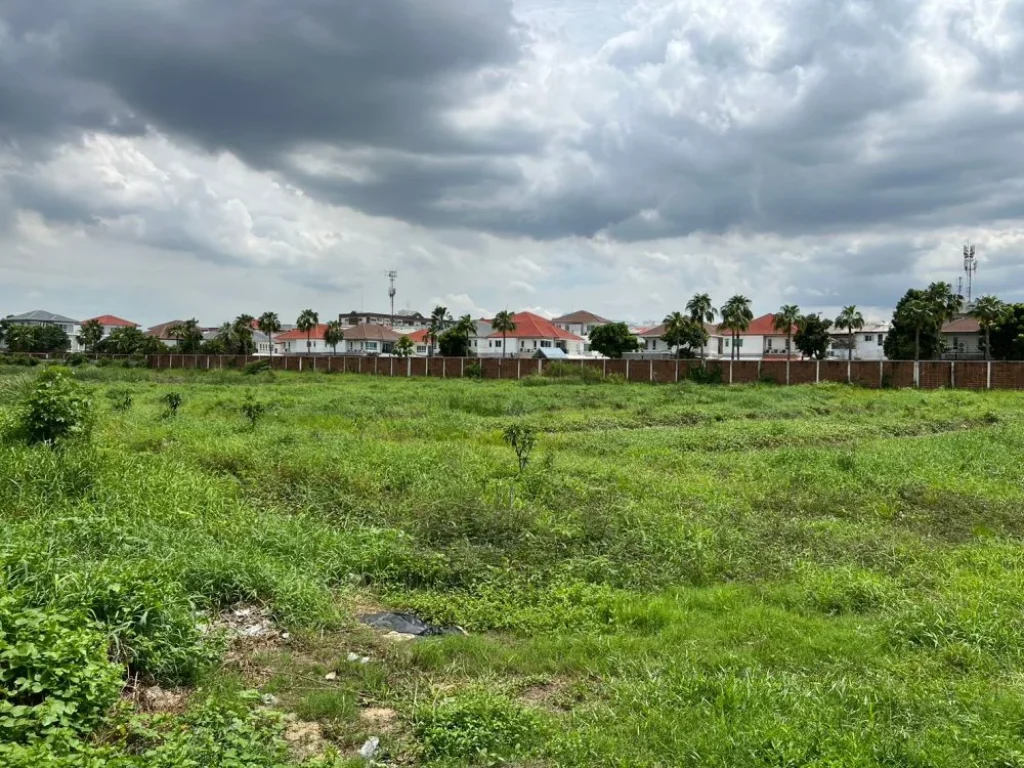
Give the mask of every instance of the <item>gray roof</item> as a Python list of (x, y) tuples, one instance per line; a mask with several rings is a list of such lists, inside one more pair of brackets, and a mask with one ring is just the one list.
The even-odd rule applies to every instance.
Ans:
[(79, 321), (70, 318), (43, 310), (35, 310), (18, 315), (14, 315), (6, 318), (14, 323), (21, 322), (58, 323), (67, 324), (74, 324)]

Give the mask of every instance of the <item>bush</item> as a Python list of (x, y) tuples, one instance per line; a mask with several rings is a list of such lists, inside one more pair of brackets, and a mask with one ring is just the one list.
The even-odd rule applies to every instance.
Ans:
[(88, 732), (98, 725), (118, 698), (121, 687), (121, 669), (107, 659), (107, 643), (97, 625), (85, 623), (78, 617), (26, 608), (8, 596), (0, 599), (0, 743), (22, 743), (49, 738), (69, 729), (79, 733)]
[(690, 381), (700, 384), (721, 384), (723, 380), (722, 377), (722, 369), (719, 367), (709, 368), (703, 366), (699, 367), (693, 367), (689, 369), (687, 377)]
[(250, 394), (241, 408), (242, 414), (248, 421), (251, 428), (255, 430), (258, 425), (259, 420), (262, 418), (266, 411), (266, 406), (262, 403), (255, 401)]
[(130, 390), (123, 389), (109, 392), (107, 396), (110, 400), (114, 410), (124, 412), (130, 410), (133, 405), (133, 396)]
[(474, 362), (465, 366), (464, 373), (464, 378), (476, 379), (479, 380), (483, 378), (483, 370), (480, 362)]
[(167, 415), (172, 417), (177, 415), (177, 413), (183, 401), (181, 394), (177, 392), (171, 392), (164, 395), (162, 399), (167, 406)]
[(243, 373), (249, 375), (256, 375), (272, 371), (270, 360), (260, 360), (248, 364), (243, 368)]
[(473, 764), (496, 765), (526, 756), (541, 742), (543, 724), (539, 715), (520, 706), (507, 698), (485, 691), (475, 691), (444, 700), (432, 707), (421, 710), (416, 717), (414, 729), (423, 746), (425, 757), (430, 760), (450, 760)]
[(26, 354), (13, 354), (0, 357), (0, 362), (6, 365), (33, 367), (39, 365), (40, 361), (36, 358)]
[(88, 363), (88, 359), (86, 355), (82, 353), (72, 353), (65, 358), (65, 364), (72, 367), (78, 367)]
[(53, 365), (42, 372), (29, 396), (24, 410), (21, 415), (20, 427), (25, 439), (30, 443), (56, 444), (63, 440), (87, 436), (92, 426), (91, 403), (80, 384), (74, 380), (70, 370)]

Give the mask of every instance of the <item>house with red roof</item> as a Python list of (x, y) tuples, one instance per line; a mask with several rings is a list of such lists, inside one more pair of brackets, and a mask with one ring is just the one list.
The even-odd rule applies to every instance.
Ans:
[[(319, 323), (307, 332), (294, 328), (274, 335), (275, 352), (281, 354), (333, 354), (335, 350), (324, 341), (324, 334), (327, 328), (326, 323)], [(343, 354), (345, 350), (344, 343), (338, 345), (338, 354)]]
[(95, 320), (103, 327), (103, 338), (105, 339), (110, 336), (113, 331), (122, 328), (139, 328), (138, 324), (110, 314), (106, 314), (97, 317), (82, 321), (82, 324)]
[(530, 312), (520, 312), (513, 315), (515, 329), (505, 334), (499, 331), (493, 331), (476, 347), (479, 356), (500, 356), (504, 354), (511, 357), (534, 357), (540, 350), (551, 349), (560, 349), (568, 355), (574, 357), (584, 356), (585, 339), (578, 335), (560, 328), (550, 320)]

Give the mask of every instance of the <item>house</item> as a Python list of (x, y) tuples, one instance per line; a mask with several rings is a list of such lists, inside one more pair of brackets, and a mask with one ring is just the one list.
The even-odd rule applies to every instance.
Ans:
[[(470, 337), (469, 351), (471, 356), (479, 356), (481, 347), (486, 350), (488, 346), (488, 338), (493, 332), (491, 321), (484, 319), (474, 320), (475, 330), (474, 335)], [(414, 355), (419, 356), (428, 356), (430, 352), (428, 340), (429, 329), (422, 329), (406, 333), (396, 329), (399, 334), (408, 336), (414, 344)]]
[[(785, 359), (789, 353), (798, 357), (797, 349), (789, 350), (787, 334), (775, 328), (775, 313), (768, 313), (752, 320), (745, 331), (739, 332), (734, 340), (731, 331), (719, 325), (717, 329), (717, 356), (731, 359), (734, 348), (738, 351), (738, 359)], [(791, 330), (793, 337), (798, 332), (795, 324)]]
[(506, 334), (493, 330), (486, 339), (486, 347), (482, 344), (476, 349), (479, 356), (500, 356), (504, 353), (508, 356), (532, 357), (539, 349), (558, 348), (572, 357), (583, 357), (585, 340), (580, 336), (558, 327), (551, 321), (530, 312), (520, 312), (513, 316), (516, 328)]
[(147, 335), (151, 336), (158, 339), (165, 345), (172, 348), (178, 345), (178, 339), (170, 335), (170, 330), (177, 326), (182, 325), (186, 322), (182, 320), (173, 320), (151, 327), (146, 331)]
[[(876, 361), (885, 360), (884, 345), (885, 338), (891, 327), (888, 322), (881, 323), (868, 323), (861, 329), (853, 334), (853, 355), (851, 359), (865, 361)], [(841, 360), (849, 358), (848, 352), (851, 334), (833, 331), (830, 357)]]
[(943, 359), (983, 359), (985, 356), (983, 347), (984, 335), (978, 320), (970, 316), (964, 315), (947, 322), (940, 328), (940, 338), (946, 343), (946, 351), (942, 354)]
[(9, 316), (4, 320), (11, 325), (33, 326), (48, 326), (52, 325), (60, 327), (68, 336), (70, 340), (70, 352), (79, 352), (82, 348), (78, 341), (78, 334), (80, 330), (79, 322), (71, 318), (44, 310), (35, 310), (29, 312)]
[(122, 328), (138, 328), (139, 324), (112, 315), (107, 314), (81, 321), (83, 326), (86, 322), (98, 321), (103, 328), (103, 339), (108, 338), (113, 331)]
[(614, 322), (585, 310), (579, 310), (554, 318), (551, 322), (561, 329), (582, 337), (588, 337), (595, 328)]
[[(676, 351), (660, 338), (665, 334), (665, 324), (660, 324), (652, 328), (638, 330), (637, 337), (641, 343), (639, 354), (645, 357), (657, 355), (673, 356)], [(719, 350), (721, 339), (716, 325), (704, 324), (705, 330), (708, 334), (708, 341), (704, 349), (704, 357), (716, 357), (720, 354)], [(700, 352), (696, 351), (695, 355), (700, 356)]]
[(430, 344), (427, 337), (429, 333), (427, 329), (420, 329), (404, 335), (408, 336), (414, 345), (414, 354), (417, 356), (428, 356), (430, 352)]
[(393, 351), (394, 344), (400, 339), (401, 335), (388, 326), (377, 324), (360, 324), (344, 330), (344, 349), (349, 354), (364, 354), (368, 355), (389, 354)]
[[(324, 334), (327, 328), (327, 324), (318, 324), (307, 332), (296, 328), (278, 334), (274, 336), (275, 353), (284, 354), (334, 354), (334, 348), (324, 342)], [(345, 341), (338, 344), (338, 354), (343, 354), (346, 350)], [(344, 331), (347, 340), (348, 330)]]
[(407, 310), (400, 310), (393, 315), (385, 313), (367, 312), (358, 312), (354, 310), (348, 314), (339, 314), (339, 320), (343, 326), (378, 325), (416, 329), (425, 328), (429, 323), (429, 319), (420, 313)]

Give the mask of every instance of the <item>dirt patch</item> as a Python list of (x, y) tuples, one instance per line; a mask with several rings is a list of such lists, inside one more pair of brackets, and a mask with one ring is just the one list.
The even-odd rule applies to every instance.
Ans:
[(385, 733), (391, 731), (395, 726), (395, 721), (399, 715), (396, 710), (388, 708), (366, 708), (360, 711), (359, 716), (362, 723), (369, 729), (375, 732), (381, 732)]
[(290, 752), (297, 762), (302, 762), (322, 755), (327, 747), (327, 742), (319, 723), (296, 720), (288, 723), (285, 729), (283, 736), (289, 747)]
[(135, 689), (132, 693), (131, 698), (139, 710), (151, 713), (162, 713), (180, 714), (187, 708), (189, 692), (181, 689), (171, 690), (166, 690), (158, 686)]
[(557, 679), (531, 685), (523, 690), (519, 696), (520, 700), (527, 705), (549, 709), (562, 709), (566, 707), (565, 699), (568, 686), (566, 681)]

